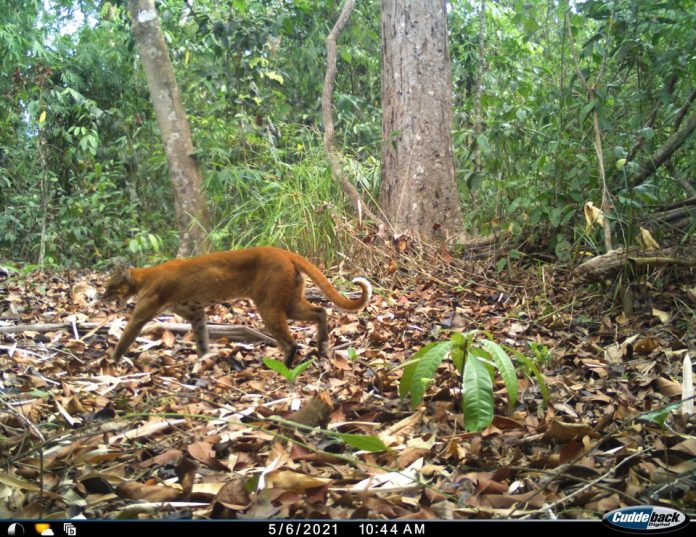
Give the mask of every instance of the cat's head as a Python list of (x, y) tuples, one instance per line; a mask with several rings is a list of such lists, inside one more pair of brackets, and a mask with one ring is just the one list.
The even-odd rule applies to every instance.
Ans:
[(127, 300), (131, 296), (137, 292), (129, 270), (121, 265), (117, 265), (105, 286), (105, 291), (102, 296), (102, 300), (112, 300), (116, 299), (120, 302)]

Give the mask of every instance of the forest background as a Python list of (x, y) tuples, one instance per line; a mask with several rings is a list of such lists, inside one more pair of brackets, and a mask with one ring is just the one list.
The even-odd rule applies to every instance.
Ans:
[[(692, 360), (696, 348), (695, 217), (696, 1), (432, 0), (162, 0), (129, 0), (0, 0), (0, 469), (0, 518), (136, 517), (237, 518), (599, 518), (615, 508), (646, 504), (679, 509), (693, 516), (696, 499)], [(118, 259), (142, 266), (180, 255), (264, 244), (287, 247), (316, 262), (343, 293), (345, 276), (366, 276), (376, 291), (363, 313), (329, 310), (330, 356), (312, 360), (314, 330), (292, 323), (301, 363), (291, 371), (285, 369), (248, 300), (210, 306), (211, 352), (197, 357), (188, 324), (164, 315), (146, 327), (122, 361), (109, 359), (129, 309), (99, 299), (106, 273)], [(164, 110), (144, 40), (147, 25), (160, 28), (174, 74), (162, 72), (158, 82), (176, 83), (182, 106)], [(171, 150), (172, 130), (162, 121), (184, 109), (194, 149)], [(405, 28), (428, 46), (408, 48), (398, 32)], [(335, 86), (328, 91), (334, 47), (326, 37), (337, 36)], [(188, 159), (191, 182), (182, 181), (176, 158)], [(414, 129), (389, 126), (394, 117)]]
[[(499, 3), (458, 1), (447, 4), (452, 83), (454, 160), (466, 235), (512, 232), (521, 244), (535, 242), (560, 259), (603, 252), (601, 232), (586, 227), (582, 209), (587, 201), (605, 209), (618, 243), (632, 244), (647, 207), (694, 197), (694, 98), (696, 10), (690, 1), (532, 2), (519, 0)], [(0, 34), (0, 256), (6, 265), (100, 267), (123, 255), (138, 263), (174, 256), (178, 243), (167, 163), (125, 5), (119, 2), (2, 0)], [(314, 259), (332, 260), (348, 235), (342, 225), (353, 213), (330, 171), (322, 142), (321, 96), (326, 66), (325, 40), (339, 13), (338, 1), (256, 1), (204, 2), (162, 1), (158, 5), (162, 28), (190, 123), (211, 217), (210, 240), (215, 250), (270, 243), (294, 249)], [(369, 203), (379, 202), (381, 129), (380, 84), (380, 4), (359, 1), (338, 43), (338, 66), (333, 105), (337, 141), (348, 176)], [(688, 218), (681, 228), (693, 233), (693, 221)]]

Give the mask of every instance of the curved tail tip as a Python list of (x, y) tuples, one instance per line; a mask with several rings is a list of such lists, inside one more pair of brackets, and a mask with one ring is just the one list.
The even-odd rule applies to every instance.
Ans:
[(359, 285), (363, 289), (363, 293), (367, 292), (366, 293), (366, 297), (364, 301), (363, 308), (368, 304), (372, 296), (372, 287), (370, 283), (367, 279), (360, 277), (352, 279), (352, 283)]

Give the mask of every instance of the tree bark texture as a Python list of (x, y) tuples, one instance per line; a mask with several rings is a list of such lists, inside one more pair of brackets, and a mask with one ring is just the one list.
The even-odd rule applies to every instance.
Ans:
[(191, 133), (172, 66), (161, 29), (153, 0), (129, 0), (129, 8), (134, 36), (144, 68), (168, 163), (170, 175), (173, 184), (177, 225), (180, 238), (179, 256), (187, 256), (207, 251), (207, 232), (209, 221), (206, 200), (203, 194), (201, 172), (195, 157)]
[(413, 233), (429, 239), (445, 239), (448, 235), (461, 233), (463, 225), (459, 197), (456, 185), (451, 130), (452, 121), (450, 64), (447, 40), (446, 0), (382, 0), (381, 20), (382, 40), (382, 160), (381, 205), (395, 233)]

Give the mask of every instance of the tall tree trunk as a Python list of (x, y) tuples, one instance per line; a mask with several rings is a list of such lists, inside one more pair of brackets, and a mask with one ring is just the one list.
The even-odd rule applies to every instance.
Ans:
[(191, 133), (172, 66), (164, 40), (153, 0), (129, 0), (129, 8), (135, 40), (142, 60), (169, 167), (170, 176), (173, 184), (177, 225), (180, 239), (178, 256), (187, 256), (199, 252), (208, 250), (207, 235), (209, 220), (205, 197), (202, 191), (202, 179), (200, 169), (195, 158)]
[(444, 239), (449, 235), (461, 233), (463, 225), (459, 197), (456, 185), (451, 130), (452, 123), (450, 66), (447, 39), (446, 0), (382, 0), (381, 11), (382, 43), (382, 164), (381, 205), (396, 233), (413, 232), (430, 239)]

